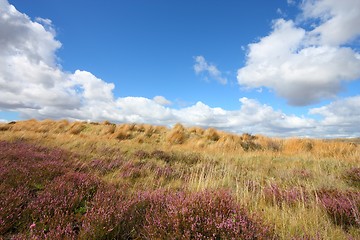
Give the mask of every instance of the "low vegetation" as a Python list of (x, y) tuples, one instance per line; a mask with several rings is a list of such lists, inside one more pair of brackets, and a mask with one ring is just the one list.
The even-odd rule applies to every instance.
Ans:
[(238, 135), (222, 132), (215, 129), (187, 128), (179, 124), (171, 128), (141, 124), (127, 124), (117, 125), (109, 122), (93, 123), (43, 120), (43, 121), (28, 120), (9, 124), (0, 124), (0, 239), (358, 239), (360, 235), (360, 144), (355, 140), (278, 139), (248, 134)]

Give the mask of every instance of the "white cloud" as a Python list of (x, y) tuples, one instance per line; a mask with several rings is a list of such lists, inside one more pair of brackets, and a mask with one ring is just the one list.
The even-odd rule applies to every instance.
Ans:
[[(225, 130), (240, 133), (244, 132), (265, 134), (274, 136), (355, 136), (360, 134), (359, 123), (360, 116), (359, 109), (360, 96), (337, 101), (321, 108), (313, 108), (309, 114), (319, 114), (324, 118), (320, 121), (307, 117), (286, 114), (254, 99), (240, 98), (239, 109), (230, 111), (217, 107), (211, 107), (201, 102), (188, 107), (170, 108), (171, 102), (162, 96), (157, 96), (152, 99), (140, 97), (133, 97), (115, 98), (113, 92), (115, 87), (113, 83), (108, 83), (98, 78), (91, 73), (83, 70), (77, 70), (73, 73), (64, 72), (56, 62), (56, 52), (62, 45), (55, 38), (55, 32), (50, 29), (51, 21), (38, 19), (35, 23), (25, 15), (19, 12), (5, 0), (0, 0), (0, 81), (0, 110), (19, 112), (23, 117), (42, 119), (48, 118), (59, 119), (63, 118), (96, 121), (109, 120), (113, 122), (132, 122), (165, 125), (169, 126), (179, 122), (189, 126), (215, 127)], [(286, 49), (296, 49), (298, 42), (305, 34), (304, 30), (295, 27), (292, 22), (281, 21), (275, 26), (277, 33), (261, 40), (262, 46), (254, 44), (249, 55), (253, 61), (259, 61), (267, 55), (272, 56), (269, 62), (264, 63), (263, 69), (272, 73), (271, 63), (292, 57), (293, 53), (280, 48), (284, 45)], [(314, 59), (324, 57), (324, 64), (329, 63), (332, 58), (342, 56), (344, 63), (352, 49), (335, 49), (331, 52), (331, 47), (325, 50), (319, 47), (312, 50), (308, 48), (300, 50), (297, 60), (291, 63), (305, 64), (299, 56), (313, 54)], [(198, 64), (194, 71), (200, 72), (205, 71), (214, 76), (221, 76), (214, 66), (208, 63), (200, 55), (197, 59)], [(254, 82), (248, 81), (247, 84), (257, 87), (263, 86), (259, 75)], [(278, 44), (276, 40), (285, 37), (289, 39), (286, 43)], [(271, 44), (279, 51), (275, 57)], [(296, 77), (293, 82), (298, 86)], [(332, 69), (337, 66), (330, 65)]]
[[(273, 31), (267, 36), (262, 38), (256, 43), (249, 44), (246, 65), (238, 70), (238, 84), (251, 88), (266, 87), (272, 89), (280, 96), (284, 98), (292, 105), (306, 105), (324, 100), (333, 98), (342, 90), (341, 86), (344, 81), (352, 81), (360, 79), (360, 55), (355, 50), (342, 45), (355, 39), (360, 34), (360, 7), (355, 7), (360, 4), (359, 0), (348, 0), (344, 1), (324, 0), (322, 1), (305, 1), (302, 6), (303, 12), (303, 20), (320, 19), (320, 23), (316, 25), (314, 29), (308, 31), (298, 26), (291, 20), (278, 19), (272, 24)], [(355, 10), (350, 9), (352, 5)]]
[(44, 28), (41, 24), (32, 21), (25, 15), (17, 11), (13, 6), (8, 4), (7, 1), (0, 0), (0, 27), (1, 31), (0, 40), (0, 92), (2, 97), (0, 99), (0, 109), (10, 106), (16, 109), (26, 108), (39, 109), (44, 105), (71, 108), (77, 108), (80, 104), (80, 100), (71, 89), (66, 86), (69, 82), (66, 75), (58, 67), (56, 61), (56, 50), (61, 47), (61, 43), (56, 40), (54, 34)]
[(219, 71), (215, 65), (211, 64), (208, 63), (203, 56), (197, 56), (193, 59), (195, 59), (195, 63), (194, 68), (195, 73), (198, 74), (205, 73), (209, 75), (209, 77), (214, 79), (220, 83), (223, 84), (227, 84), (227, 79), (223, 77), (222, 78), (222, 73)]
[(279, 8), (278, 7), (276, 11), (277, 13), (278, 14), (282, 16), (284, 15), (284, 12)]
[(165, 106), (170, 105), (173, 103), (165, 98), (166, 97), (160, 96), (155, 96), (153, 99), (155, 102), (159, 104)]
[(287, 3), (290, 5), (295, 5), (296, 4), (295, 0), (287, 0)]
[(360, 0), (321, 0), (323, 1), (305, 0), (302, 6), (303, 14), (304, 19), (318, 19), (322, 22), (309, 33), (313, 36), (318, 36), (320, 44), (337, 46), (343, 44), (345, 44), (353, 40), (360, 35)]
[(121, 115), (125, 116), (125, 122), (135, 122), (155, 124), (166, 125), (173, 124), (175, 118), (173, 115), (173, 111), (169, 108), (163, 106), (150, 99), (141, 97), (127, 97), (123, 98), (118, 98), (116, 102), (116, 106), (119, 110)]
[(195, 125), (203, 127), (208, 127), (210, 126), (229, 131), (241, 133), (246, 132), (280, 136), (297, 135), (305, 136), (309, 134), (311, 129), (315, 128), (314, 119), (307, 119), (291, 115), (287, 115), (279, 111), (274, 110), (271, 106), (264, 105), (253, 99), (241, 98), (240, 100), (241, 106), (239, 110), (228, 111), (221, 108), (212, 108), (201, 102), (199, 102), (192, 106), (178, 110), (174, 110), (174, 114), (180, 122), (190, 126)]
[(107, 83), (91, 74), (90, 72), (77, 70), (76, 69), (75, 73), (69, 76), (73, 83), (77, 88), (79, 90), (78, 94), (81, 94), (84, 100), (91, 102), (91, 101), (102, 102), (113, 102), (114, 97), (112, 92), (115, 87), (113, 83)]
[(319, 124), (323, 130), (321, 131), (330, 135), (345, 135), (352, 134), (355, 136), (359, 136), (360, 116), (360, 95), (343, 99), (341, 99), (333, 102), (326, 106), (311, 109), (310, 112), (312, 114), (320, 114), (323, 118)]

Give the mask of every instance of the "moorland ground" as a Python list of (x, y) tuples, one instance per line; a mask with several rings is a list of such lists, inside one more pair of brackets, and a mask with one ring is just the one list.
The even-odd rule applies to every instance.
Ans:
[(222, 132), (212, 128), (204, 129), (196, 127), (186, 128), (179, 124), (170, 129), (165, 127), (142, 124), (113, 124), (109, 122), (93, 123), (44, 120), (44, 121), (30, 120), (0, 124), (0, 238), (9, 239), (360, 239), (360, 148), (359, 139), (343, 140), (332, 140), (289, 138), (269, 138), (264, 136), (247, 134), (238, 135)]

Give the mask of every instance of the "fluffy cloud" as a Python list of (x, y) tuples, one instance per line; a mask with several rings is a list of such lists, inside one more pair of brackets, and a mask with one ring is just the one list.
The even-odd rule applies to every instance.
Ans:
[(160, 96), (155, 96), (153, 99), (155, 102), (159, 104), (165, 106), (170, 105), (173, 103), (165, 98), (166, 97)]
[[(359, 135), (359, 123), (360, 96), (341, 100), (320, 108), (313, 108), (309, 113), (321, 115), (323, 119), (318, 121), (311, 118), (285, 114), (253, 99), (243, 98), (239, 99), (239, 110), (229, 111), (221, 108), (211, 107), (201, 102), (185, 108), (169, 108), (171, 102), (162, 96), (157, 96), (152, 99), (140, 97), (132, 97), (116, 98), (113, 93), (114, 84), (106, 82), (87, 71), (77, 70), (73, 73), (64, 72), (56, 61), (56, 51), (61, 47), (61, 43), (57, 41), (50, 20), (39, 19), (35, 22), (25, 15), (19, 12), (5, 0), (0, 0), (0, 110), (19, 112), (25, 118), (86, 120), (97, 121), (109, 120), (115, 122), (132, 122), (165, 125), (170, 126), (178, 122), (189, 126), (214, 127), (229, 131), (241, 133), (245, 132), (266, 134), (274, 136), (324, 136), (326, 132), (330, 136), (346, 136)], [(277, 33), (266, 39), (261, 39), (264, 46), (275, 42), (276, 38), (281, 39), (285, 34), (288, 39), (286, 48), (296, 48), (298, 40), (306, 34), (304, 30), (295, 27), (292, 22), (277, 22), (276, 28)], [(197, 62), (195, 70), (199, 72), (206, 71), (216, 76), (221, 76), (213, 65), (207, 63), (202, 56), (196, 58)], [(254, 60), (262, 59), (266, 55), (272, 53), (271, 47), (256, 50), (260, 45), (253, 45), (254, 51), (249, 53)], [(283, 45), (279, 44), (279, 58), (285, 58), (289, 52), (280, 50)], [(255, 86), (262, 86), (260, 80)], [(341, 133), (336, 131), (341, 127)]]
[(116, 107), (120, 110), (121, 115), (125, 116), (125, 122), (135, 122), (155, 124), (168, 125), (172, 124), (175, 118), (171, 109), (165, 107), (161, 105), (153, 100), (147, 98), (139, 97), (127, 97), (123, 98), (118, 98), (116, 103)]
[(112, 92), (115, 87), (113, 83), (107, 83), (91, 74), (90, 72), (77, 70), (76, 69), (75, 73), (69, 76), (75, 86), (78, 90), (78, 94), (81, 94), (84, 100), (91, 102), (92, 101), (109, 103), (109, 102), (113, 101), (114, 97)]
[(319, 128), (321, 128), (321, 132), (325, 133), (330, 136), (340, 135), (341, 136), (348, 134), (352, 134), (355, 136), (359, 136), (360, 116), (360, 95), (358, 96), (348, 97), (348, 98), (335, 101), (326, 106), (311, 109), (310, 112), (312, 114), (317, 114), (322, 116), (323, 118), (319, 123)]
[(308, 0), (302, 4), (303, 16), (306, 19), (311, 19), (320, 20), (321, 23), (310, 32), (311, 37), (318, 37), (319, 44), (337, 46), (348, 43), (360, 35), (360, 1), (356, 0), (344, 0), (340, 1), (334, 0), (324, 0), (320, 1)]
[(270, 135), (283, 136), (294, 135), (309, 136), (310, 130), (315, 128), (315, 121), (311, 119), (307, 119), (291, 115), (287, 115), (279, 111), (274, 110), (271, 106), (259, 103), (257, 100), (245, 98), (241, 98), (239, 101), (241, 105), (239, 110), (229, 111), (219, 108), (212, 108), (201, 102), (199, 102), (192, 106), (178, 110), (174, 110), (174, 115), (183, 123), (187, 125), (197, 125), (203, 127), (208, 127), (210, 126), (229, 131), (241, 133), (241, 132), (260, 133)]
[(61, 43), (56, 40), (54, 34), (39, 23), (31, 21), (27, 16), (17, 11), (13, 6), (8, 4), (7, 1), (0, 0), (0, 27), (1, 31), (0, 40), (0, 90), (1, 94), (0, 103), (0, 108), (25, 109), (40, 109), (45, 104), (48, 106), (70, 108), (75, 108), (80, 106), (80, 100), (72, 90), (67, 86), (71, 83), (67, 78), (66, 74), (61, 71), (56, 64), (56, 50), (61, 47)]
[(243, 86), (254, 88), (263, 86), (272, 89), (280, 96), (286, 99), (290, 105), (306, 105), (326, 99), (333, 98), (342, 90), (341, 86), (344, 81), (352, 81), (360, 78), (360, 54), (349, 47), (343, 46), (360, 35), (360, 28), (358, 22), (360, 22), (360, 2), (356, 0), (336, 1), (332, 0), (314, 1), (307, 0), (303, 4), (303, 21), (317, 20), (320, 22), (310, 32), (300, 27), (290, 20), (279, 19), (273, 22), (273, 31), (267, 36), (262, 38), (256, 43), (249, 44), (246, 65), (238, 71), (238, 83)]
[(220, 83), (223, 84), (227, 84), (227, 79), (223, 77), (222, 78), (222, 73), (219, 71), (215, 65), (211, 64), (208, 63), (203, 56), (197, 56), (196, 55), (195, 60), (194, 70), (196, 74), (206, 73), (209, 77), (214, 79)]

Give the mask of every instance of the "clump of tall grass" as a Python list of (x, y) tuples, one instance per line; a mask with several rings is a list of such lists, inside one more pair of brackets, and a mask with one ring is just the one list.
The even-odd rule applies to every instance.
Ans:
[(220, 136), (216, 129), (212, 128), (209, 128), (205, 130), (204, 135), (207, 140), (213, 141), (215, 142), (219, 140), (220, 138)]
[(0, 132), (3, 131), (9, 131), (7, 130), (11, 129), (12, 126), (8, 124), (0, 123)]
[(107, 122), (106, 121), (101, 124), (104, 125), (102, 130), (101, 131), (101, 135), (103, 135), (114, 134), (114, 133), (116, 130), (116, 124), (111, 124), (113, 123)]
[(215, 148), (222, 149), (226, 151), (232, 152), (236, 151), (240, 151), (242, 150), (241, 141), (242, 141), (240, 136), (233, 134), (228, 134), (222, 133), (219, 139), (216, 141)]
[(199, 136), (202, 136), (203, 135), (205, 130), (203, 128), (197, 127), (191, 127), (189, 128), (188, 129), (189, 133)]
[(178, 123), (169, 131), (166, 138), (169, 143), (174, 144), (183, 144), (188, 138), (188, 134), (186, 130), (182, 125)]
[(315, 141), (310, 139), (292, 138), (288, 138), (290, 139), (285, 139), (283, 142), (283, 152), (288, 154), (301, 153), (309, 153), (313, 150), (315, 142)]
[[(282, 150), (283, 145), (283, 141), (280, 139), (272, 138), (264, 137), (266, 136), (257, 135), (256, 138), (252, 138), (248, 136), (247, 138), (251, 139), (253, 140), (245, 140), (245, 142), (254, 142), (257, 146), (257, 148), (252, 148), (254, 149), (269, 150), (274, 152), (278, 152)], [(244, 139), (246, 139), (245, 137)]]
[(71, 124), (69, 131), (71, 134), (76, 135), (80, 134), (87, 126), (86, 127), (86, 123), (79, 122), (75, 122)]
[(135, 125), (133, 124), (124, 124), (117, 127), (115, 132), (114, 133), (116, 139), (121, 140), (129, 140), (133, 138), (133, 132)]

